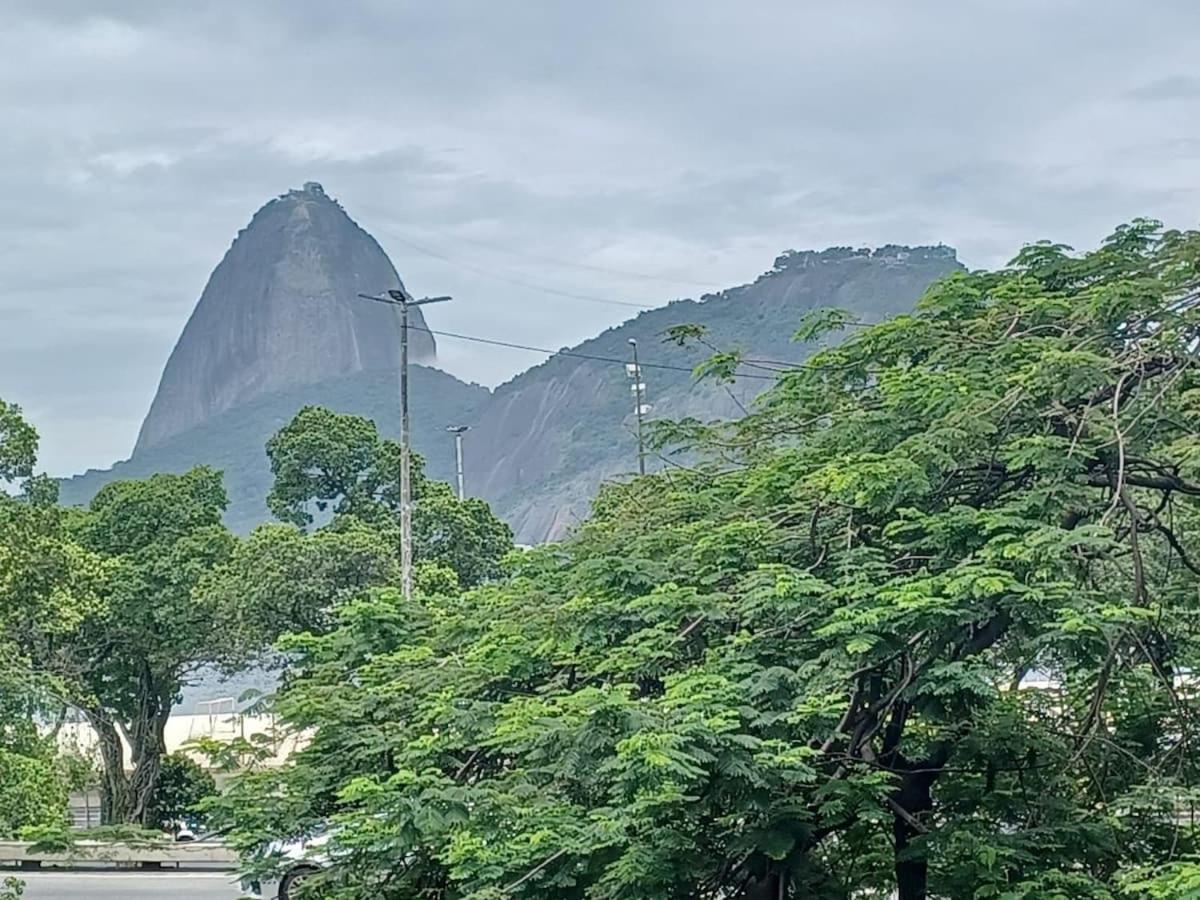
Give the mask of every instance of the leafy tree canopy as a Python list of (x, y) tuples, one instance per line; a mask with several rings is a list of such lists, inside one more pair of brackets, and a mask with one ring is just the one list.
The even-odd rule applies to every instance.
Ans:
[[(148, 823), (150, 800), (164, 751), (164, 729), (173, 704), (188, 674), (223, 655), (227, 612), (197, 589), (202, 579), (231, 556), (236, 540), (220, 522), (226, 500), (218, 471), (199, 466), (183, 475), (156, 475), (144, 481), (113, 482), (99, 492), (89, 508), (71, 516), (71, 533), (84, 549), (104, 561), (97, 603), (86, 612), (75, 631), (39, 646), (35, 662), (64, 681), (69, 703), (83, 711), (99, 738), (105, 773), (103, 816), (107, 823)], [(120, 736), (129, 742), (133, 774), (127, 777)]]
[(31, 477), (36, 457), (37, 445), (37, 433), (23, 418), (19, 407), (0, 398), (0, 481), (11, 481)]
[[(267, 502), (273, 513), (283, 521), (302, 527), (311, 526), (319, 515), (331, 519), (334, 529), (353, 522), (374, 527), (395, 546), (398, 542), (400, 446), (380, 437), (373, 421), (357, 416), (335, 413), (320, 407), (306, 407), (268, 442), (267, 450), (275, 480)], [(427, 480), (420, 457), (414, 454), (411, 460), (413, 510), (413, 560), (443, 564), (454, 571), (462, 584), (471, 586), (500, 575), (500, 561), (512, 547), (511, 530), (493, 515), (485, 502), (477, 499), (458, 500), (448, 484)]]
[(54, 737), (38, 730), (37, 721), (52, 722), (63, 710), (61, 685), (54, 675), (36, 666), (36, 658), (48, 648), (72, 634), (98, 605), (106, 567), (101, 559), (81, 546), (70, 533), (70, 516), (54, 505), (53, 481), (32, 475), (37, 444), (36, 433), (20, 416), (18, 408), (0, 399), (0, 480), (21, 480), (22, 493), (17, 497), (0, 490), (0, 659), (0, 751), (6, 791), (16, 792), (0, 816), (9, 833), (28, 824), (42, 824), (65, 813), (65, 798), (53, 782)]
[[(245, 778), (224, 805), (240, 847), (304, 831), (332, 815), (339, 861), (326, 880), (338, 897), (613, 898), (923, 897), (1070, 898), (1160, 897), (1195, 878), (1196, 833), (1178, 814), (1195, 806), (1197, 637), (1200, 383), (1196, 368), (1200, 237), (1139, 220), (1082, 256), (1051, 244), (1031, 245), (1003, 270), (955, 275), (932, 287), (914, 313), (859, 329), (783, 376), (743, 422), (675, 428), (706, 461), (605, 490), (577, 539), (517, 559), (511, 578), (465, 593), (424, 593), (407, 605), (392, 591), (376, 591), (340, 606), (334, 631), (289, 639), (297, 662), (277, 710), (313, 741), (284, 771)], [(275, 498), (338, 500), (343, 513), (378, 502), (384, 479), (337, 451), (335, 489), (302, 487)], [(806, 338), (846, 320), (806, 321)], [(286, 484), (318, 467), (280, 468)]]
[(150, 800), (149, 822), (167, 830), (175, 831), (179, 822), (188, 823), (196, 818), (196, 808), (201, 801), (216, 794), (215, 778), (189, 757), (178, 752), (164, 757), (161, 764), (161, 771)]
[(53, 826), (61, 826), (67, 816), (67, 795), (51, 764), (44, 759), (19, 754), (0, 749), (0, 836), (12, 840), (23, 828)]
[(233, 669), (270, 648), (283, 632), (327, 631), (335, 605), (366, 588), (399, 580), (393, 546), (370, 526), (351, 521), (335, 529), (322, 529), (309, 535), (288, 524), (261, 525), (245, 540), (239, 543), (226, 563), (213, 571), (202, 583), (200, 593), (225, 614), (222, 625), (227, 637), (223, 662)]

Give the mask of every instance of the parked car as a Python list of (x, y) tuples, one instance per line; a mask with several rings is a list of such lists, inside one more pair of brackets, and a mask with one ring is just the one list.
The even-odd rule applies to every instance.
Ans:
[(268, 854), (281, 857), (285, 861), (279, 879), (242, 879), (241, 886), (242, 895), (260, 900), (295, 900), (297, 887), (306, 879), (328, 867), (329, 861), (323, 850), (331, 836), (329, 830), (321, 829), (306, 839), (287, 842), (273, 842), (268, 848)]

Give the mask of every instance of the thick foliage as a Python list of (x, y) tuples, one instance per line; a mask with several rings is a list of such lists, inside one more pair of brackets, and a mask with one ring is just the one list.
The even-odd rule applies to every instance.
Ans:
[(161, 763), (161, 770), (150, 799), (150, 811), (147, 817), (148, 822), (168, 830), (174, 830), (179, 822), (191, 822), (197, 818), (196, 808), (201, 801), (216, 794), (216, 785), (213, 777), (185, 754), (175, 753), (164, 757)]
[(62, 708), (58, 680), (34, 664), (36, 656), (69, 637), (97, 607), (106, 568), (102, 560), (79, 545), (70, 531), (70, 516), (54, 505), (53, 483), (32, 475), (37, 439), (32, 427), (21, 419), (18, 408), (0, 399), (0, 480), (17, 479), (23, 492), (17, 497), (0, 490), (0, 757), (0, 807), (0, 824), (7, 833), (29, 824), (57, 823), (65, 813), (65, 795), (53, 781), (53, 739), (38, 731), (37, 721), (50, 721)]
[(19, 406), (0, 400), (0, 481), (10, 481), (31, 477), (37, 450), (37, 432), (23, 419)]
[(336, 819), (327, 890), (342, 898), (606, 898), (956, 897), (1041, 898), (1167, 897), (1195, 886), (1196, 705), (1191, 674), (1197, 667), (1200, 381), (1196, 368), (1200, 234), (1160, 233), (1154, 223), (1136, 222), (1087, 255), (1035, 244), (1002, 271), (954, 275), (930, 289), (914, 313), (860, 330), (779, 379), (748, 418), (729, 427), (682, 423), (670, 433), (711, 461), (605, 490), (576, 540), (519, 558), (509, 580), (462, 595), (423, 595), (408, 605), (386, 590), (343, 604), (331, 634), (291, 640), (298, 662), (277, 710), (313, 741), (288, 770), (245, 779), (227, 799), (234, 840), (247, 848)]
[(23, 755), (0, 749), (0, 837), (13, 838), (21, 828), (37, 826), (60, 826), (67, 816), (67, 798), (66, 793), (51, 764), (43, 759)]
[[(99, 738), (104, 770), (102, 812), (106, 823), (149, 823), (149, 804), (165, 749), (164, 730), (172, 705), (188, 675), (199, 666), (223, 656), (226, 612), (197, 590), (202, 579), (231, 555), (236, 540), (220, 522), (225, 500), (219, 473), (202, 466), (182, 475), (158, 475), (144, 481), (113, 482), (99, 492), (88, 510), (73, 514), (71, 533), (84, 549), (103, 561), (103, 576), (97, 589), (98, 599), (71, 634), (39, 644), (34, 662), (61, 679), (68, 702), (83, 711)], [(126, 761), (120, 738), (123, 732), (131, 748)], [(133, 763), (132, 775), (126, 776), (126, 762)]]
[[(101, 557), (81, 545), (72, 531), (72, 516), (55, 505), (53, 496), (40, 490), (47, 485), (37, 479), (29, 479), (24, 496), (14, 497), (0, 490), (0, 647), (7, 647), (6, 658), (11, 663), (22, 654), (15, 648), (25, 647), (38, 636), (47, 637), (68, 634), (78, 627), (85, 615), (97, 608), (99, 590), (105, 574), (105, 566)], [(4, 671), (21, 673), (13, 677), (27, 678), (28, 666), (18, 665)]]
[(224, 661), (231, 669), (269, 650), (280, 635), (290, 631), (326, 631), (333, 606), (365, 588), (394, 581), (398, 577), (393, 548), (373, 527), (352, 521), (339, 528), (326, 528), (309, 535), (289, 524), (262, 525), (236, 547), (228, 561), (208, 575), (199, 587), (202, 595), (223, 613)]
[[(332, 518), (334, 528), (348, 522), (375, 527), (395, 547), (398, 541), (400, 448), (397, 443), (381, 438), (374, 423), (358, 416), (335, 413), (319, 407), (306, 407), (268, 443), (267, 450), (275, 480), (267, 501), (273, 513), (282, 520), (302, 527), (312, 525), (317, 517)], [(461, 584), (470, 587), (500, 574), (500, 559), (513, 547), (509, 528), (494, 516), (485, 502), (474, 498), (459, 501), (447, 484), (426, 479), (420, 457), (412, 457), (413, 560), (441, 564), (454, 570)]]

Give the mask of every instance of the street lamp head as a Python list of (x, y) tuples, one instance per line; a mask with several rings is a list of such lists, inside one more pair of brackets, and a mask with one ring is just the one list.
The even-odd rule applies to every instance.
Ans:
[(633, 338), (629, 338), (628, 343), (632, 346), (636, 346), (637, 344), (637, 340)]
[(451, 433), (458, 434), (462, 434), (470, 430), (470, 426), (464, 425), (452, 426), (446, 426), (446, 430)]
[(399, 302), (404, 302), (409, 299), (406, 291), (402, 289), (389, 289), (387, 292), (390, 297)]

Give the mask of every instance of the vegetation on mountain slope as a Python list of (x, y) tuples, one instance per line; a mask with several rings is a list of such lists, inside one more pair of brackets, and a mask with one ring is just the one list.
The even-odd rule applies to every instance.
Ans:
[[(503, 384), (493, 393), (433, 369), (414, 367), (411, 393), (414, 446), (426, 459), (432, 477), (453, 481), (454, 447), (447, 425), (472, 425), (465, 442), (468, 493), (486, 499), (525, 544), (560, 537), (585, 517), (591, 498), (602, 481), (635, 470), (636, 452), (628, 381), (621, 362), (629, 357), (629, 338), (639, 341), (654, 418), (725, 418), (738, 415), (768, 383), (776, 364), (747, 364), (746, 377), (726, 386), (694, 382), (689, 373), (708, 351), (663, 342), (672, 325), (703, 323), (718, 346), (745, 350), (754, 358), (796, 364), (810, 349), (791, 340), (795, 321), (808, 309), (828, 305), (847, 307), (869, 320), (906, 311), (931, 282), (960, 268), (949, 248), (883, 247), (873, 251), (844, 248), (781, 255), (772, 269), (753, 283), (694, 301), (680, 301), (647, 312), (574, 348), (572, 352), (618, 360), (616, 364), (559, 355)], [(129, 461), (62, 482), (63, 503), (85, 505), (103, 483), (116, 478), (144, 477), (155, 472), (181, 472), (203, 463), (223, 470), (230, 503), (225, 522), (240, 534), (271, 518), (264, 500), (272, 482), (263, 449), (267, 439), (307, 404), (372, 418), (387, 437), (398, 431), (396, 373), (376, 371), (295, 387), (238, 406), (185, 433), (137, 451)]]
[[(143, 478), (159, 472), (181, 473), (196, 465), (210, 465), (222, 472), (230, 501), (224, 520), (235, 533), (246, 534), (255, 526), (273, 520), (265, 499), (273, 481), (265, 448), (268, 440), (308, 404), (362, 416), (377, 422), (384, 436), (396, 437), (399, 425), (397, 373), (376, 370), (277, 393), (235, 408), (186, 433), (146, 449), (105, 471), (95, 470), (61, 482), (61, 500), (66, 505), (86, 505), (103, 485), (117, 479)], [(414, 425), (414, 447), (426, 460), (431, 477), (452, 482), (455, 475), (454, 444), (445, 427), (476, 421), (489, 392), (483, 387), (464, 383), (437, 370), (415, 365), (412, 369), (412, 418)]]
[[(845, 248), (785, 253), (755, 282), (694, 301), (682, 300), (644, 313), (571, 349), (580, 354), (620, 360), (630, 359), (629, 339), (638, 341), (652, 419), (724, 419), (743, 414), (781, 366), (798, 364), (812, 349), (792, 339), (796, 322), (808, 310), (826, 305), (847, 308), (869, 321), (907, 311), (932, 282), (961, 268), (950, 247), (889, 247), (868, 250)], [(604, 480), (636, 471), (636, 441), (629, 381), (621, 365), (558, 355), (495, 389), (470, 439), (488, 452), (473, 459), (479, 492), (513, 528), (522, 544), (564, 537), (586, 517), (593, 495)], [(666, 339), (670, 328), (685, 324), (704, 325), (714, 346), (744, 351), (748, 359), (738, 380), (720, 385), (693, 380), (690, 370), (709, 355), (705, 347), (680, 347)], [(664, 464), (652, 458), (652, 470)]]

